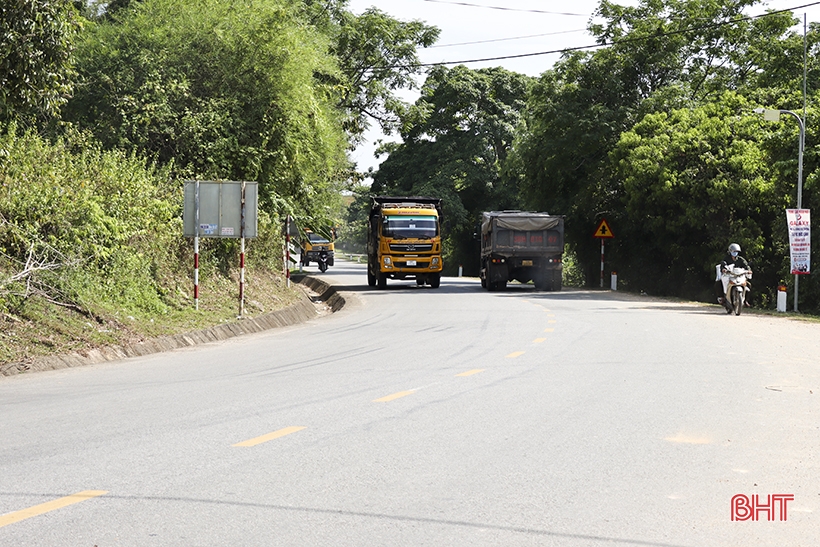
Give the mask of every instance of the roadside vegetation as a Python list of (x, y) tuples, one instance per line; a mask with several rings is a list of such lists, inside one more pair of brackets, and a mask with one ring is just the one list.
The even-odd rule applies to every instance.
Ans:
[[(599, 246), (591, 233), (604, 217), (617, 235), (607, 246), (608, 269), (617, 270), (621, 289), (710, 301), (714, 268), (730, 241), (739, 242), (755, 270), (756, 305), (772, 307), (777, 284), (791, 284), (784, 209), (795, 205), (798, 130), (792, 119), (768, 123), (752, 112), (756, 107), (802, 111), (803, 39), (790, 12), (744, 17), (757, 0), (648, 0), (630, 8), (603, 0), (588, 28), (600, 48), (568, 52), (537, 79), (498, 68), (419, 67), (417, 49), (435, 44), (439, 31), (419, 21), (398, 21), (374, 8), (355, 16), (343, 0), (265, 0), (251, 3), (216, 0), (21, 1), (3, 8), (0, 39), (0, 362), (198, 328), (235, 319), (239, 260), (236, 240), (203, 241), (201, 311), (193, 311), (191, 243), (182, 237), (182, 190), (185, 179), (254, 180), (260, 189), (259, 237), (249, 243), (247, 298), (251, 315), (287, 305), (297, 296), (282, 281), (282, 223), (287, 214), (316, 231), (336, 226), (349, 249), (361, 249), (369, 194), (433, 195), (444, 199), (447, 274), (476, 275), (478, 250), (473, 235), (480, 211), (519, 208), (566, 215), (568, 284), (597, 286)], [(807, 34), (808, 96), (803, 205), (818, 209), (817, 113), (820, 29), (812, 25)], [(347, 155), (372, 124), (402, 139), (382, 146), (383, 161), (368, 188)], [(801, 287), (801, 310), (820, 313), (820, 283), (805, 275)], [(420, 85), (420, 98), (407, 105), (395, 93)]]
[(246, 315), (264, 313), (292, 304), (300, 294), (282, 278), (282, 224), (288, 214), (302, 227), (333, 226), (341, 221), (344, 190), (359, 180), (346, 154), (373, 121), (389, 128), (402, 106), (394, 91), (413, 85), (417, 48), (434, 43), (438, 30), (418, 22), (399, 22), (374, 9), (357, 16), (347, 11), (345, 0), (326, 2), (275, 0), (251, 2), (153, 0), (104, 2), (40, 1), (26, 0), (4, 8), (0, 31), (2, 88), (0, 95), (0, 363), (24, 360), (52, 352), (131, 342), (150, 336), (175, 333), (237, 319), (239, 248), (237, 240), (202, 240), (200, 255), (200, 311), (194, 310), (192, 242), (182, 237), (182, 192), (185, 179), (258, 181), (260, 193), (258, 237), (247, 244)]

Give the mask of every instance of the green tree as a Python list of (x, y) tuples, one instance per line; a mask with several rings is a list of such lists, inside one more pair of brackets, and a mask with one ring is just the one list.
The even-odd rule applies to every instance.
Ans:
[(656, 293), (708, 298), (712, 296), (708, 282), (714, 275), (714, 266), (724, 254), (730, 241), (741, 242), (746, 257), (754, 264), (756, 284), (764, 288), (777, 285), (784, 242), (777, 230), (781, 214), (787, 204), (785, 195), (778, 191), (768, 153), (759, 141), (763, 123), (756, 117), (742, 114), (750, 110), (748, 103), (736, 94), (725, 93), (720, 101), (696, 107), (648, 114), (629, 131), (624, 132), (610, 155), (618, 179), (622, 185), (619, 191), (621, 207), (609, 220), (619, 227), (618, 235), (621, 240), (613, 257), (630, 286)]
[(589, 26), (601, 44), (612, 44), (593, 53), (570, 53), (537, 81), (525, 112), (525, 124), (515, 144), (511, 175), (520, 177), (523, 194), (530, 207), (567, 215), (567, 239), (584, 265), (588, 284), (597, 281), (598, 245), (590, 236), (599, 218), (620, 213), (620, 181), (615, 178), (609, 155), (621, 137), (648, 113), (694, 106), (714, 99), (727, 88), (749, 92), (759, 73), (773, 62), (763, 53), (786, 35), (794, 19), (786, 13), (759, 20), (742, 19), (743, 10), (755, 1), (700, 0), (693, 2), (678, 0), (647, 0), (632, 8), (602, 1), (598, 13), (605, 23)]
[(73, 42), (80, 26), (71, 0), (19, 0), (12, 2), (4, 2), (0, 8), (0, 121), (21, 120), (29, 123), (56, 115), (70, 93), (73, 74), (72, 63)]
[(111, 20), (99, 20), (89, 26), (77, 54), (81, 83), (67, 110), (67, 118), (81, 127), (90, 129), (106, 148), (123, 148), (174, 166), (176, 176), (259, 181), (262, 203), (271, 213), (298, 212), (301, 217), (326, 219), (349, 172), (346, 151), (348, 140), (342, 129), (343, 114), (335, 106), (337, 95), (332, 87), (319, 82), (315, 75), (338, 76), (336, 62), (327, 55), (329, 40), (303, 19), (299, 7), (283, 0), (248, 3), (216, 0), (144, 0), (115, 13)]
[(401, 22), (374, 8), (370, 8), (358, 17), (347, 11), (340, 11), (337, 25), (331, 32), (333, 39), (331, 52), (337, 59), (343, 77), (338, 82), (343, 90), (338, 104), (350, 114), (345, 128), (358, 140), (370, 124), (370, 120), (375, 120), (384, 132), (389, 133), (397, 129), (406, 105), (394, 92), (399, 89), (412, 89), (416, 86), (414, 77), (421, 73), (420, 61), (417, 55), (417, 47), (429, 47), (438, 39), (439, 30), (420, 21)]
[(472, 70), (460, 65), (452, 69), (437, 67), (431, 71), (421, 91), (421, 96), (405, 116), (401, 133), (404, 142), (388, 149), (390, 154), (374, 175), (373, 193), (404, 195), (427, 195), (443, 198), (447, 243), (445, 250), (445, 268), (452, 274), (461, 263), (467, 273), (477, 273), (477, 253), (472, 237), (480, 211), (516, 207), (518, 203), (518, 189), (504, 182), (501, 171), (513, 140), (531, 81), (529, 77), (499, 68)]

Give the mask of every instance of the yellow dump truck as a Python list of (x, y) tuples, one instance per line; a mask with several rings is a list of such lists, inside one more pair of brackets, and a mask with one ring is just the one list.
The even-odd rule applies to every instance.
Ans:
[(414, 279), (419, 286), (426, 284), (433, 288), (439, 288), (443, 266), (441, 242), (441, 222), (442, 212), (440, 199), (427, 197), (399, 197), (373, 196), (369, 217), (367, 243), (368, 267), (368, 286), (386, 289), (387, 279)]
[(322, 263), (319, 258), (324, 258), (325, 267), (334, 265), (334, 259), (335, 249), (333, 240), (307, 229), (301, 243), (301, 255), (300, 260), (303, 267), (309, 266), (310, 262), (314, 262), (322, 268)]

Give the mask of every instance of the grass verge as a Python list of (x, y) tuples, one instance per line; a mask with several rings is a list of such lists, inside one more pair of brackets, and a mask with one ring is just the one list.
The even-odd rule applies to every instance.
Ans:
[[(239, 277), (233, 273), (228, 276), (212, 276), (201, 281), (199, 311), (194, 309), (192, 281), (188, 281), (190, 292), (178, 287), (174, 305), (166, 307), (163, 312), (149, 313), (123, 309), (102, 309), (96, 306), (93, 314), (79, 311), (75, 308), (54, 304), (39, 296), (27, 298), (15, 309), (3, 312), (0, 318), (0, 364), (30, 361), (38, 357), (107, 346), (133, 344), (153, 337), (185, 333), (235, 321), (239, 313)], [(293, 284), (288, 288), (282, 275), (277, 272), (257, 271), (247, 273), (245, 289), (245, 317), (257, 317), (295, 304), (302, 296), (302, 290)]]

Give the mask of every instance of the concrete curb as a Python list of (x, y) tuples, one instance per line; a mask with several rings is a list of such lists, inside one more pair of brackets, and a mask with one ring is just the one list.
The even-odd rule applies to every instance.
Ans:
[(292, 280), (296, 282), (304, 285), (319, 295), (315, 299), (323, 302), (329, 307), (332, 312), (336, 312), (343, 308), (346, 303), (345, 298), (338, 292), (334, 286), (328, 284), (322, 280), (305, 275), (301, 274), (292, 276)]
[(192, 332), (155, 338), (134, 344), (96, 348), (69, 353), (39, 357), (29, 362), (8, 363), (0, 365), (0, 376), (10, 376), (22, 373), (61, 369), (119, 360), (229, 339), (238, 336), (301, 323), (319, 316), (314, 302), (324, 302), (333, 313), (339, 310), (345, 305), (345, 299), (337, 292), (335, 288), (320, 280), (309, 276), (294, 276), (293, 280), (314, 291), (319, 296), (311, 297), (304, 295), (299, 302), (284, 309), (255, 318), (249, 318)]

